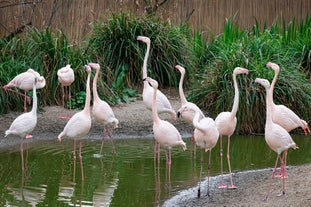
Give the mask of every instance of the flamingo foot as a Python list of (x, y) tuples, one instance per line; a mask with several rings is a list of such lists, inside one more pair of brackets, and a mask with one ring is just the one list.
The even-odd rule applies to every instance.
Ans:
[(285, 194), (285, 191), (282, 191), (281, 193), (276, 196), (280, 197), (285, 196), (286, 192)]
[(201, 195), (201, 191), (200, 188), (198, 188), (197, 195), (197, 196), (199, 199)]
[(34, 137), (30, 134), (27, 134), (26, 136), (26, 140), (27, 139)]
[(228, 187), (223, 183), (221, 183), (218, 188), (223, 189)]
[(233, 184), (232, 184), (227, 188), (232, 189), (237, 189), (237, 187)]
[(64, 119), (68, 118), (64, 115), (60, 115), (62, 116), (59, 116), (59, 118)]
[(262, 200), (266, 202), (267, 200), (268, 202), (268, 199), (269, 195), (267, 194), (266, 193), (262, 199)]

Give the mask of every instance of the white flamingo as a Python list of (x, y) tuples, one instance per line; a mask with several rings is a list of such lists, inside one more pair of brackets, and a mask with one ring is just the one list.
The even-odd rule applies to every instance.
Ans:
[[(289, 133), (282, 127), (278, 124), (274, 122), (273, 123), (272, 114), (272, 101), (269, 97), (271, 92), (270, 84), (268, 80), (264, 79), (256, 78), (254, 83), (258, 83), (265, 87), (266, 91), (266, 114), (265, 135), (265, 139), (268, 145), (271, 149), (277, 153), (277, 157), (274, 168), (272, 172), (272, 173), (267, 191), (265, 195), (264, 196), (263, 200), (267, 201), (269, 197), (270, 189), (272, 180), (275, 174), (276, 169), (278, 162), (279, 158), (280, 159), (281, 165), (284, 169), (285, 168), (284, 155), (283, 156), (283, 157), (280, 156), (283, 151), (283, 155), (289, 148), (297, 149), (298, 147), (294, 141), (292, 139)], [(282, 178), (282, 191), (281, 195), (285, 195), (285, 178), (283, 173)]]
[[(267, 62), (266, 66), (271, 68), (274, 70), (275, 74), (272, 82), (270, 88), (270, 92), (268, 97), (271, 102), (271, 106), (272, 118), (273, 122), (279, 125), (284, 128), (287, 132), (289, 132), (296, 128), (301, 127), (304, 131), (305, 134), (310, 133), (310, 130), (306, 121), (299, 118), (300, 117), (296, 114), (290, 109), (284, 105), (276, 105), (273, 100), (273, 95), (274, 87), (276, 83), (280, 69), (279, 65), (276, 64), (271, 62)], [(282, 177), (282, 172), (287, 179), (286, 170), (286, 169), (281, 169), (280, 173), (276, 176), (278, 177)], [(287, 152), (286, 151), (283, 153), (285, 164), (286, 167), (286, 156)]]
[(189, 102), (188, 103), (183, 105), (183, 106), (177, 111), (181, 113), (185, 111), (190, 110), (195, 111), (195, 115), (193, 119), (193, 126), (195, 127), (194, 134), (194, 138), (195, 142), (201, 149), (201, 161), (200, 180), (198, 192), (198, 197), (200, 197), (200, 185), (202, 177), (203, 153), (203, 149), (205, 152), (209, 151), (208, 170), (208, 184), (207, 193), (208, 197), (210, 195), (209, 188), (210, 169), (211, 161), (211, 151), (216, 145), (219, 137), (219, 133), (216, 125), (214, 120), (211, 118), (205, 117), (200, 119), (201, 114), (201, 110), (194, 104)]
[(182, 139), (180, 134), (176, 128), (169, 122), (165, 120), (161, 120), (158, 115), (157, 110), (157, 92), (158, 84), (155, 80), (148, 77), (144, 80), (146, 81), (151, 84), (151, 85), (154, 89), (153, 96), (152, 108), (153, 122), (153, 131), (155, 139), (155, 142), (158, 143), (158, 166), (160, 162), (160, 144), (166, 151), (166, 166), (168, 169), (169, 179), (170, 181), (170, 177), (171, 155), (171, 148), (175, 146), (181, 146), (185, 151), (186, 149), (186, 144)]
[(16, 87), (22, 90), (24, 90), (24, 94), (21, 94), (22, 95), (24, 96), (24, 112), (28, 111), (27, 110), (26, 103), (27, 98), (29, 103), (30, 102), (30, 98), (26, 95), (27, 91), (31, 90), (33, 87), (33, 81), (35, 77), (37, 78), (36, 87), (36, 89), (40, 89), (44, 87), (46, 84), (45, 78), (42, 76), (37, 72), (30, 68), (25, 72), (21, 73), (12, 79), (7, 85), (3, 86), (3, 89), (6, 90), (10, 90), (16, 93), (20, 94), (19, 92), (9, 89), (9, 88), (14, 87)]
[(84, 176), (82, 158), (82, 140), (89, 131), (91, 127), (90, 103), (91, 98), (90, 85), (90, 80), (91, 70), (90, 66), (86, 65), (85, 68), (88, 74), (87, 76), (86, 91), (86, 95), (85, 106), (83, 110), (73, 115), (72, 117), (67, 123), (63, 130), (58, 136), (58, 140), (61, 141), (64, 136), (66, 136), (72, 139), (74, 139), (74, 179), (75, 177), (76, 155), (76, 141), (79, 140), (80, 142), (79, 151), (79, 155), (80, 163), (81, 167), (82, 181), (84, 181)]
[[(70, 65), (68, 64), (64, 67), (63, 67), (57, 71), (58, 79), (61, 84), (62, 90), (62, 100), (63, 108), (65, 108), (65, 101), (64, 103), (65, 97), (65, 87), (68, 87), (68, 96), (70, 107), (70, 111), (69, 118), (71, 118), (71, 85), (74, 81), (75, 75), (74, 77), (74, 72)], [(59, 117), (61, 118), (65, 118), (67, 117), (63, 114)]]
[[(176, 119), (176, 113), (172, 107), (167, 97), (159, 90), (157, 92), (157, 109), (158, 113), (170, 113), (172, 116), (175, 121)], [(144, 84), (143, 93), (143, 102), (150, 111), (152, 109), (152, 105), (153, 87), (151, 87), (145, 80)], [(142, 70), (143, 74), (142, 78), (144, 79), (147, 78), (147, 65), (150, 49), (150, 38), (143, 36), (139, 36), (138, 35), (137, 40), (141, 41), (147, 44), (147, 47), (144, 59)]]
[(93, 115), (96, 121), (103, 125), (104, 127), (104, 133), (101, 146), (100, 153), (101, 155), (103, 146), (106, 136), (106, 132), (110, 138), (114, 152), (116, 153), (115, 148), (113, 144), (113, 141), (112, 134), (109, 129), (109, 126), (112, 126), (115, 130), (118, 126), (119, 121), (118, 120), (115, 116), (113, 111), (107, 102), (104, 101), (99, 98), (97, 90), (97, 82), (100, 71), (100, 65), (96, 63), (89, 63), (88, 65), (92, 68), (96, 70), (96, 72), (95, 76), (93, 80)]
[(22, 164), (22, 170), (24, 173), (24, 164), (23, 149), (23, 145), (24, 139), (27, 135), (27, 134), (32, 132), (34, 129), (37, 123), (37, 99), (36, 88), (37, 78), (33, 77), (33, 98), (32, 109), (30, 112), (24, 113), (17, 117), (12, 123), (9, 129), (5, 131), (5, 137), (9, 135), (9, 134), (16, 135), (20, 136), (21, 139), (20, 144), (20, 149)]
[(233, 106), (231, 112), (227, 111), (228, 112), (222, 112), (217, 116), (215, 120), (220, 136), (220, 145), (221, 167), (221, 184), (218, 188), (224, 188), (228, 187), (224, 184), (223, 175), (223, 163), (222, 159), (223, 155), (222, 142), (222, 136), (227, 134), (228, 138), (227, 157), (230, 176), (230, 181), (231, 183), (229, 187), (230, 189), (234, 189), (237, 188), (233, 183), (232, 176), (230, 160), (230, 138), (234, 132), (236, 127), (237, 120), (236, 115), (238, 109), (239, 101), (239, 92), (236, 77), (239, 74), (248, 74), (249, 71), (247, 69), (239, 67), (236, 67), (233, 72), (233, 80), (235, 92), (234, 101)]

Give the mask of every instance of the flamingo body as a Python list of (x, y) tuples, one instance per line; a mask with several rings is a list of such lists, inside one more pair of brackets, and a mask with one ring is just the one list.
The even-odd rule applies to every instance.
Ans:
[[(176, 113), (172, 107), (168, 99), (161, 91), (157, 89), (157, 100), (156, 98), (157, 105), (156, 103), (158, 113), (170, 113), (175, 121), (176, 117)], [(143, 95), (143, 102), (147, 108), (147, 109), (152, 110), (152, 99), (154, 88), (149, 85), (148, 82), (144, 82), (143, 92), (142, 97)], [(144, 61), (142, 69), (143, 75), (143, 79), (147, 78), (147, 63), (149, 55), (150, 47), (150, 38), (142, 36), (137, 36), (137, 40), (141, 41), (147, 44), (147, 49), (145, 54)]]
[(69, 86), (73, 83), (75, 78), (73, 69), (72, 69), (70, 65), (69, 64), (64, 67), (58, 70), (57, 73), (59, 82), (63, 85), (61, 86)]

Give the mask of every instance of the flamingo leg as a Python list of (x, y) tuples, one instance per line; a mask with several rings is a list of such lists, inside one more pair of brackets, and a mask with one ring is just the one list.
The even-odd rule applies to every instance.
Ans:
[(65, 97), (65, 90), (63, 85), (61, 86), (62, 90), (62, 107), (63, 105), (62, 113), (59, 118), (64, 119), (67, 117), (64, 115), (65, 103), (65, 99), (64, 101)]
[(219, 188), (224, 188), (228, 187), (224, 184), (223, 171), (223, 155), (222, 140), (222, 136), (220, 136), (220, 154), (221, 168), (221, 185), (220, 183)]
[(203, 154), (203, 149), (201, 149), (201, 153), (200, 166), (200, 179), (199, 184), (197, 197), (200, 198), (201, 194), (201, 189), (200, 186), (201, 188), (202, 173), (202, 166), (204, 161)]
[(208, 178), (207, 191), (207, 196), (210, 196), (210, 175), (211, 161), (211, 148), (209, 151), (209, 157), (207, 169), (208, 169), (207, 174), (208, 174)]
[(110, 139), (112, 146), (114, 154), (116, 154), (115, 146), (114, 146), (112, 134), (109, 128), (107, 128), (108, 135), (110, 138)]
[(82, 141), (80, 141), (79, 154), (80, 163), (81, 171), (81, 177), (83, 183), (84, 180), (84, 172), (83, 168), (82, 155)]
[(24, 142), (23, 138), (21, 138), (20, 147), (20, 151), (22, 166), (22, 172), (23, 174), (25, 169), (24, 165), (24, 161), (23, 148), (23, 142)]
[(75, 182), (75, 178), (76, 166), (76, 140), (74, 140), (74, 148), (73, 152), (74, 166), (73, 181), (74, 182)]
[(283, 178), (288, 178), (286, 171), (286, 163), (287, 155), (287, 151), (286, 149), (283, 153), (283, 157), (282, 159), (284, 162), (283, 166), (281, 163), (280, 170), (279, 174), (274, 177), (282, 178), (285, 177)]
[(277, 165), (278, 164), (278, 160), (280, 157), (280, 156), (278, 153), (274, 168), (272, 172), (272, 173), (269, 183), (267, 191), (263, 198), (263, 201), (267, 201), (268, 200), (271, 186), (272, 180), (275, 174)]
[(71, 97), (72, 99), (71, 94), (71, 86), (69, 86), (69, 87), (68, 91), (69, 89), (68, 96), (70, 110), (68, 119), (69, 117), (69, 120), (72, 116), (71, 102)]
[(106, 129), (107, 131), (106, 127), (104, 127), (104, 131), (103, 135), (102, 142), (100, 150), (100, 154), (102, 154), (102, 149), (105, 141), (106, 135)]
[(167, 183), (167, 187), (170, 188), (170, 176), (171, 160), (171, 151), (170, 149), (166, 149), (166, 175)]
[(284, 157), (286, 160), (286, 151), (283, 152), (283, 156), (280, 160), (281, 162), (281, 166), (283, 166), (282, 179), (282, 190), (281, 194), (277, 195), (280, 196), (284, 196), (285, 194), (285, 173), (286, 175), (285, 171), (286, 165), (284, 161)]
[(227, 188), (232, 189), (236, 189), (237, 187), (233, 184), (232, 173), (231, 167), (230, 156), (230, 136), (228, 136), (228, 140), (227, 153), (228, 167), (229, 165), (230, 180), (231, 183), (230, 186)]
[(158, 154), (158, 166), (160, 166), (160, 143), (157, 142)]
[(26, 99), (26, 91), (24, 91), (24, 112), (27, 112)]

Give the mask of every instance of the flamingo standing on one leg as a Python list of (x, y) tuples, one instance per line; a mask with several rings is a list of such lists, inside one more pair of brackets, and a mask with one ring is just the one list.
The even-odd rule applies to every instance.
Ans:
[[(186, 144), (182, 139), (180, 134), (176, 128), (169, 122), (164, 120), (161, 120), (158, 115), (157, 108), (157, 92), (158, 84), (155, 80), (148, 77), (143, 81), (145, 81), (149, 82), (154, 89), (153, 92), (152, 110), (153, 118), (153, 131), (156, 142), (158, 143), (164, 147), (166, 151), (166, 165), (168, 170), (169, 178), (170, 181), (170, 176), (171, 156), (171, 148), (175, 146), (182, 146), (183, 150), (186, 150)], [(158, 165), (160, 162), (160, 149), (158, 145)]]
[[(272, 114), (272, 101), (269, 97), (271, 92), (270, 88), (270, 84), (268, 80), (264, 79), (257, 78), (256, 77), (255, 82), (260, 84), (265, 87), (266, 91), (266, 114), (265, 135), (265, 139), (268, 145), (271, 149), (277, 153), (277, 157), (274, 168), (272, 172), (272, 173), (267, 191), (262, 200), (267, 201), (269, 196), (272, 178), (274, 177), (279, 158), (282, 166), (284, 167), (285, 163), (284, 162), (284, 154), (283, 157), (280, 156), (282, 152), (286, 153), (289, 148), (297, 149), (298, 147), (294, 141), (292, 139), (289, 133), (282, 127), (274, 122), (273, 123)], [(283, 173), (282, 178), (282, 191), (281, 195), (285, 195), (285, 178)]]
[(113, 111), (107, 102), (104, 101), (99, 98), (97, 90), (97, 82), (100, 71), (100, 65), (96, 63), (89, 63), (88, 65), (92, 68), (96, 70), (96, 73), (93, 82), (93, 115), (96, 121), (100, 122), (104, 127), (104, 133), (101, 146), (100, 153), (101, 155), (103, 146), (106, 136), (106, 132), (110, 138), (114, 153), (116, 153), (116, 151), (113, 142), (112, 134), (109, 129), (109, 125), (112, 125), (113, 128), (117, 128), (118, 126), (119, 121), (118, 120), (115, 116)]
[(203, 150), (204, 148), (205, 152), (209, 151), (208, 170), (208, 182), (207, 193), (208, 197), (210, 195), (209, 188), (210, 167), (211, 157), (211, 152), (212, 148), (214, 148), (217, 143), (219, 137), (219, 133), (216, 125), (214, 120), (211, 118), (205, 118), (205, 117), (200, 119), (201, 114), (201, 110), (194, 104), (189, 102), (188, 103), (184, 105), (178, 110), (178, 114), (190, 109), (191, 110), (195, 111), (195, 115), (193, 119), (193, 126), (195, 127), (194, 134), (195, 143), (201, 148), (201, 161), (200, 180), (198, 192), (198, 197), (200, 197), (200, 186), (202, 175), (203, 154)]
[[(70, 119), (72, 115), (71, 112), (71, 85), (74, 81), (75, 75), (74, 77), (74, 72), (70, 65), (69, 64), (64, 67), (63, 67), (57, 71), (58, 79), (61, 84), (62, 92), (62, 100), (63, 108), (65, 108), (65, 100), (64, 102), (65, 96), (65, 87), (68, 86), (68, 96), (70, 107), (70, 112), (69, 117)], [(62, 113), (63, 114), (59, 117), (62, 118), (66, 118), (66, 116)]]
[[(7, 85), (3, 86), (3, 89), (6, 90), (10, 90), (24, 96), (24, 112), (27, 112), (26, 101), (27, 99), (29, 103), (30, 102), (30, 98), (26, 95), (27, 91), (32, 89), (33, 87), (33, 81), (35, 77), (37, 78), (36, 87), (36, 89), (40, 89), (44, 87), (46, 83), (45, 78), (42, 76), (37, 72), (30, 68), (27, 71), (22, 73), (18, 75), (10, 81)], [(8, 88), (15, 87), (24, 90), (24, 94), (22, 94)]]
[[(179, 85), (179, 92), (181, 103), (181, 107), (182, 107), (189, 103), (186, 98), (183, 89), (183, 82), (185, 75), (185, 70), (182, 66), (178, 65), (175, 66), (175, 67), (181, 74)], [(178, 109), (178, 115), (182, 117), (184, 121), (190, 124), (192, 124), (195, 113), (192, 109), (189, 109), (187, 108), (183, 110), (182, 113)], [(194, 153), (194, 160), (195, 158), (196, 148), (195, 146), (193, 132), (192, 135), (192, 139), (191, 137)], [(205, 117), (202, 111), (198, 108), (199, 110), (199, 120)]]
[[(310, 133), (310, 130), (308, 126), (307, 122), (301, 119), (290, 109), (284, 105), (276, 105), (273, 100), (273, 93), (274, 87), (276, 83), (280, 69), (279, 65), (276, 64), (271, 62), (267, 62), (266, 66), (271, 68), (274, 70), (275, 74), (273, 80), (271, 84), (269, 95), (268, 97), (271, 102), (271, 108), (272, 118), (273, 122), (279, 125), (284, 128), (287, 132), (289, 132), (294, 129), (300, 127), (303, 129), (305, 134)], [(277, 174), (277, 177), (281, 177), (283, 172), (286, 179), (287, 178), (286, 171), (286, 150), (283, 154), (284, 158), (283, 157), (285, 164), (283, 169), (282, 167), (278, 176)]]
[(36, 88), (37, 78), (33, 77), (33, 98), (32, 109), (30, 112), (24, 113), (17, 117), (12, 123), (9, 129), (5, 131), (5, 137), (9, 135), (10, 134), (21, 136), (20, 149), (22, 164), (22, 170), (24, 173), (24, 164), (23, 147), (24, 137), (29, 133), (33, 131), (37, 123), (37, 99)]
[(228, 187), (224, 184), (223, 175), (223, 164), (222, 159), (223, 155), (222, 142), (222, 136), (227, 134), (228, 138), (227, 157), (230, 176), (230, 181), (231, 183), (229, 187), (231, 189), (233, 189), (238, 188), (233, 184), (231, 167), (230, 160), (230, 138), (232, 134), (233, 134), (236, 127), (237, 120), (236, 115), (238, 109), (239, 99), (239, 92), (236, 77), (239, 74), (248, 74), (249, 71), (247, 69), (239, 67), (236, 67), (233, 72), (233, 78), (235, 93), (233, 106), (231, 112), (227, 111), (228, 112), (222, 112), (217, 116), (215, 120), (220, 136), (220, 145), (221, 167), (221, 184), (218, 188), (224, 188)]
[[(157, 98), (157, 105), (156, 103), (158, 113), (168, 113), (172, 114), (173, 120), (176, 120), (176, 113), (172, 107), (168, 99), (161, 91), (157, 89), (157, 94), (156, 92)], [(143, 92), (142, 97), (143, 95), (143, 103), (146, 105), (147, 109), (151, 110), (152, 108), (152, 97), (154, 92), (154, 88), (149, 85), (147, 81), (144, 81)], [(143, 80), (148, 77), (147, 76), (147, 65), (150, 49), (150, 38), (143, 36), (139, 36), (138, 35), (137, 40), (146, 43), (147, 47), (144, 59), (142, 70), (143, 76), (142, 75)], [(157, 148), (161, 147), (155, 142), (154, 149), (154, 158), (155, 160), (156, 152), (156, 148), (159, 147)]]
[(75, 177), (76, 155), (76, 141), (78, 140), (80, 141), (79, 152), (80, 165), (81, 167), (82, 181), (84, 181), (84, 176), (82, 158), (82, 140), (84, 137), (89, 131), (91, 127), (90, 103), (91, 98), (90, 85), (90, 80), (91, 70), (90, 66), (86, 65), (85, 68), (88, 74), (87, 76), (86, 91), (86, 95), (85, 106), (83, 110), (73, 115), (72, 117), (67, 123), (63, 130), (58, 136), (58, 140), (61, 141), (64, 136), (66, 136), (72, 139), (74, 139), (74, 179)]

